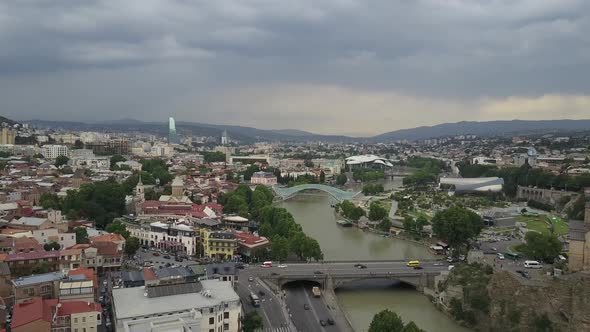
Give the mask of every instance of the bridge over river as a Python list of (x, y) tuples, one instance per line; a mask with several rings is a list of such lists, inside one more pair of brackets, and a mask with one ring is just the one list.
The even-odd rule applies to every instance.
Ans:
[[(257, 268), (255, 273), (278, 291), (286, 284), (295, 281), (305, 281), (318, 283), (323, 288), (335, 289), (342, 285), (353, 282), (370, 279), (386, 279), (398, 281), (411, 285), (421, 291), (424, 287), (434, 288), (434, 277), (448, 270), (448, 263), (439, 261), (430, 260), (421, 262), (421, 270), (406, 266), (406, 261), (376, 261), (332, 262), (297, 264), (291, 264), (266, 268), (261, 267)], [(364, 268), (359, 267), (360, 263)]]
[(344, 191), (340, 189), (333, 187), (325, 185), (319, 184), (304, 184), (291, 187), (287, 187), (273, 186), (273, 190), (280, 199), (286, 199), (290, 198), (294, 196), (298, 193), (302, 191), (309, 190), (318, 190), (323, 191), (329, 194), (334, 198), (339, 201), (350, 200), (357, 196), (361, 192), (354, 192)]

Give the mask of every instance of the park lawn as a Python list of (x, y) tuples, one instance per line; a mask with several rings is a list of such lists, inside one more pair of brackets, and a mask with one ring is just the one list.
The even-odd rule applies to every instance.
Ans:
[(538, 216), (517, 216), (517, 221), (525, 223), (528, 229), (533, 230), (540, 232), (544, 234), (548, 234), (549, 230), (548, 225), (546, 221), (549, 220), (553, 223), (555, 232), (558, 235), (564, 235), (569, 232), (569, 228), (567, 223), (562, 219), (558, 217), (552, 216), (548, 216), (549, 217), (542, 215)]

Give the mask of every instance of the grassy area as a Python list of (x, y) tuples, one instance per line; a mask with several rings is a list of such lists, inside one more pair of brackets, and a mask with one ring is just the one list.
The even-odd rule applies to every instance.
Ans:
[(546, 234), (549, 233), (549, 222), (553, 225), (555, 233), (558, 235), (564, 235), (568, 233), (569, 229), (568, 225), (566, 221), (558, 217), (554, 216), (546, 216), (542, 215), (540, 216), (517, 216), (517, 220), (526, 224), (527, 228)]

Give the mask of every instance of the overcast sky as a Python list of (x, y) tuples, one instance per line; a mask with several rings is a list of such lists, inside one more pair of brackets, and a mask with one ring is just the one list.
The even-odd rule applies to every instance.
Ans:
[(181, 121), (244, 125), (268, 129), (294, 128), (320, 133), (360, 135), (375, 134), (397, 129), (465, 120), (590, 118), (590, 0), (168, 0), (50, 0), (0, 1), (0, 115), (22, 120), (33, 119), (99, 121), (126, 118), (165, 122), (170, 115)]

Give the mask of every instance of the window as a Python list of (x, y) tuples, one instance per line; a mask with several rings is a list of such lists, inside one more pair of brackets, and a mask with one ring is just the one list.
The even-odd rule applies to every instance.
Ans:
[(78, 317), (74, 318), (74, 323), (77, 324), (78, 322), (78, 318), (76, 318)]
[(41, 287), (41, 292), (44, 293), (49, 293), (51, 290), (51, 286), (47, 285), (45, 285)]
[(223, 325), (223, 330), (225, 331), (229, 330), (229, 323), (228, 325), (227, 323)]
[(229, 312), (224, 312), (223, 317), (224, 315), (224, 319), (229, 319)]
[(229, 304), (228, 303), (224, 303), (224, 308), (228, 308), (229, 306)]
[(213, 314), (212, 313), (214, 312), (214, 308), (209, 308), (209, 313)]
[(213, 329), (209, 329), (209, 332), (215, 332), (215, 330)]
[(86, 317), (82, 317), (82, 322), (85, 323), (86, 321)]
[(214, 324), (214, 317), (210, 317), (209, 320), (209, 324)]

